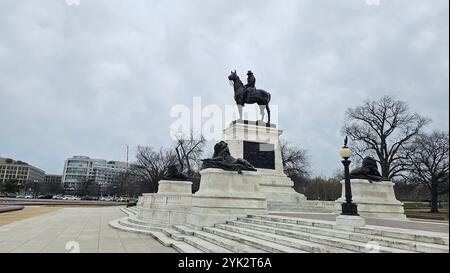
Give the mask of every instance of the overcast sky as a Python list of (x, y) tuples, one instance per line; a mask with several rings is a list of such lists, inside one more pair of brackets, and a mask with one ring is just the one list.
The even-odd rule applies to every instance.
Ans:
[(361, 105), (364, 100), (377, 98), (389, 94), (406, 101), (412, 110), (433, 119), (429, 129), (438, 128), (448, 131), (449, 117), (449, 0), (378, 0), (346, 0), (288, 0), (276, 1), (198, 0), (160, 1), (138, 0), (80, 0), (79, 5), (67, 5), (75, 0), (1, 0), (0, 6), (0, 156), (26, 161), (50, 173), (62, 173), (64, 160), (74, 154), (116, 160), (125, 160), (125, 144), (129, 144), (133, 154), (137, 145), (161, 146), (170, 144), (169, 129), (174, 119), (169, 115), (172, 107), (177, 104), (192, 105), (193, 97), (201, 97), (203, 104), (213, 104), (223, 107), (234, 104), (232, 91), (227, 79), (231, 69), (236, 69), (244, 81), (246, 70), (253, 69), (257, 80), (257, 86), (272, 93), (272, 104), (279, 107), (278, 127), (285, 131), (283, 138), (308, 150), (315, 175), (329, 175), (342, 166), (337, 155), (344, 139), (340, 133), (346, 108)]

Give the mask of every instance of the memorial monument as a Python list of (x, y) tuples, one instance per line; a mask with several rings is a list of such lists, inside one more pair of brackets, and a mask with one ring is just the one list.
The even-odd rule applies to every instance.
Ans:
[[(266, 91), (255, 88), (256, 79), (250, 70), (248, 74), (248, 83), (244, 85), (235, 71), (227, 78), (233, 82), (234, 92), (234, 98), (238, 107), (240, 119), (234, 121), (224, 131), (224, 140), (217, 143), (214, 147), (214, 154), (212, 158), (202, 160), (200, 188), (195, 194), (191, 194), (191, 183), (186, 175), (181, 172), (183, 162), (179, 161), (179, 166), (174, 164), (169, 167), (169, 171), (159, 185), (158, 194), (145, 194), (139, 198), (137, 219), (161, 226), (177, 224), (184, 224), (193, 228), (209, 226), (251, 214), (266, 214), (269, 207), (276, 210), (289, 208), (299, 208), (306, 199), (303, 195), (296, 192), (293, 188), (293, 182), (284, 174), (279, 136), (283, 133), (275, 125), (270, 123), (270, 112), (269, 103), (272, 96)], [(262, 116), (260, 121), (252, 121), (242, 120), (242, 109), (245, 104), (259, 104)], [(268, 122), (264, 123), (264, 109), (268, 114)]]
[[(306, 200), (305, 196), (296, 192), (293, 188), (293, 181), (285, 175), (281, 152), (280, 137), (284, 131), (278, 129), (275, 124), (270, 124), (270, 111), (269, 104), (271, 97), (270, 93), (266, 91), (254, 88), (254, 78), (253, 73), (250, 74), (249, 81), (249, 85), (243, 85), (236, 71), (232, 71), (228, 78), (234, 87), (235, 99), (239, 112), (239, 119), (232, 122), (224, 131), (224, 141), (228, 143), (229, 149), (232, 155), (245, 159), (256, 168), (258, 173), (262, 174), (260, 182), (260, 190), (266, 194), (269, 209), (280, 210), (280, 209), (299, 208)], [(242, 107), (246, 104), (256, 103), (260, 106), (261, 114), (261, 121), (254, 121), (242, 120)], [(264, 123), (264, 108), (267, 112), (269, 117), (267, 123)]]

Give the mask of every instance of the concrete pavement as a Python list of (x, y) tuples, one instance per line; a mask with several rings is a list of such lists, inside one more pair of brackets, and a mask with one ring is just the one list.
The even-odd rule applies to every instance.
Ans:
[(85, 253), (164, 253), (177, 252), (171, 248), (163, 246), (157, 241), (149, 236), (121, 231), (112, 228), (108, 225), (109, 221), (125, 216), (118, 207), (78, 207), (76, 208), (65, 208), (42, 215), (24, 220), (19, 221), (6, 225), (0, 227), (0, 252), (21, 252), (44, 253), (78, 252)]

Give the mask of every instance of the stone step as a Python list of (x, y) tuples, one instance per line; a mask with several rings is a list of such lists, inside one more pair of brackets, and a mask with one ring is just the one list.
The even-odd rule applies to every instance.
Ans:
[(127, 207), (126, 209), (130, 210), (129, 211), (137, 214), (138, 210), (138, 208), (136, 207)]
[(386, 227), (375, 226), (367, 225), (368, 226), (357, 228), (356, 227), (355, 232), (360, 233), (386, 237), (391, 238), (397, 238), (419, 242), (429, 243), (439, 245), (447, 246), (448, 250), (449, 242), (449, 233), (441, 233), (422, 231), (406, 229)]
[(120, 218), (122, 219), (113, 220), (108, 224), (112, 227), (124, 231), (138, 233), (148, 235), (152, 237), (165, 246), (173, 248), (179, 252), (184, 253), (204, 253), (199, 249), (194, 247), (186, 242), (174, 240), (175, 239), (170, 238), (162, 232), (158, 231), (152, 231), (125, 226), (121, 222), (120, 220), (124, 220), (127, 218)]
[[(369, 234), (389, 238), (410, 240), (415, 242), (428, 243), (439, 245), (449, 245), (449, 233), (440, 233), (406, 229), (386, 227), (384, 226), (376, 226), (366, 225), (368, 226), (357, 228), (355, 229), (355, 233)], [(249, 215), (250, 218), (265, 220), (274, 222), (278, 222), (322, 228), (330, 229), (334, 229), (334, 222), (328, 221), (283, 216), (269, 215)]]
[(201, 250), (206, 253), (231, 253), (233, 252), (229, 250), (216, 244), (202, 238), (195, 236), (184, 236), (184, 242), (185, 242), (196, 248)]
[(252, 218), (259, 219), (276, 222), (281, 222), (294, 224), (308, 226), (323, 228), (333, 229), (335, 221), (329, 221), (310, 219), (291, 217), (287, 216), (267, 215), (249, 215), (248, 218)]
[(312, 235), (318, 235), (327, 236), (361, 242), (365, 243), (376, 242), (382, 246), (396, 248), (410, 251), (423, 252), (432, 252), (437, 253), (448, 252), (448, 247), (436, 244), (425, 243), (402, 239), (378, 236), (367, 234), (357, 233), (339, 230), (334, 230), (323, 228), (299, 225), (287, 223), (269, 221), (251, 218), (238, 218), (238, 221), (243, 222), (261, 225), (262, 226), (273, 227), (287, 229), (303, 232)]
[(354, 252), (354, 251), (333, 246), (321, 244), (313, 242), (306, 240), (295, 238), (293, 236), (289, 236), (272, 233), (272, 229), (268, 227), (261, 227), (267, 231), (255, 230), (253, 226), (244, 227), (232, 225), (231, 224), (234, 221), (230, 221), (230, 224), (220, 224), (214, 225), (217, 227), (228, 231), (242, 234), (255, 237), (276, 243), (282, 245), (299, 249), (306, 252), (315, 253), (350, 253)]
[(183, 241), (186, 236), (187, 235), (185, 235), (181, 233), (177, 230), (172, 228), (163, 228), (161, 231), (169, 237), (170, 237), (178, 241)]
[[(321, 235), (290, 229), (269, 226), (264, 224), (256, 224), (247, 222), (237, 221), (229, 221), (228, 224), (233, 225), (239, 227), (246, 228), (250, 230), (257, 230), (275, 234), (285, 236), (290, 238), (294, 238), (322, 245), (333, 247), (339, 249), (343, 249), (348, 250), (352, 252), (368, 252), (373, 251), (372, 246), (376, 243), (372, 241), (370, 245), (366, 244), (369, 242), (361, 242), (343, 238), (338, 238), (331, 236), (334, 234), (325, 235)], [(380, 252), (393, 253), (411, 253), (414, 251), (398, 249), (391, 247), (382, 246), (381, 244), (377, 244), (377, 248)]]
[(264, 253), (264, 251), (260, 249), (232, 240), (209, 233), (204, 231), (196, 230), (190, 228), (186, 226), (180, 225), (174, 225), (173, 228), (183, 234), (189, 236), (195, 236), (215, 244), (225, 248), (235, 253)]
[(181, 233), (185, 235), (192, 236), (194, 235), (194, 230), (186, 226), (182, 225), (174, 225), (173, 228)]
[(271, 253), (273, 252), (282, 253), (306, 253), (305, 251), (271, 242), (250, 236), (221, 229), (222, 228), (210, 227), (203, 227), (203, 231), (225, 238), (255, 247)]
[(316, 207), (310, 206), (312, 207), (306, 206), (299, 206), (279, 205), (269, 205), (268, 203), (268, 210), (271, 212), (279, 211), (282, 212), (290, 211), (288, 212), (308, 212), (327, 213), (332, 212), (333, 210), (325, 208)]
[(254, 247), (248, 245), (240, 242), (222, 237), (205, 231), (196, 231), (198, 230), (194, 231), (194, 236), (205, 240), (220, 246), (234, 253), (265, 253), (265, 251), (261, 249)]
[(141, 225), (154, 227), (167, 228), (171, 227), (171, 225), (169, 224), (158, 221), (147, 220), (143, 220), (139, 219), (135, 216), (129, 216), (128, 218), (129, 222), (135, 223)]
[(137, 223), (131, 222), (129, 217), (126, 217), (121, 219), (120, 218), (119, 222), (121, 225), (126, 226), (132, 228), (139, 229), (147, 231), (154, 231), (163, 232), (164, 227), (156, 226), (152, 226), (148, 224), (144, 225), (139, 224)]
[(129, 210), (129, 208), (121, 208), (120, 210), (128, 216), (132, 216), (137, 214), (135, 213), (134, 212)]

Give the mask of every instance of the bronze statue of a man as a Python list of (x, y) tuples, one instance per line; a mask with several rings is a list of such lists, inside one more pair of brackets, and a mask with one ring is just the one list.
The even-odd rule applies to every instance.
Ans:
[(256, 80), (254, 76), (252, 71), (249, 70), (247, 74), (248, 78), (247, 79), (247, 84), (245, 85), (245, 89), (253, 88), (257, 88), (255, 87), (256, 81)]

